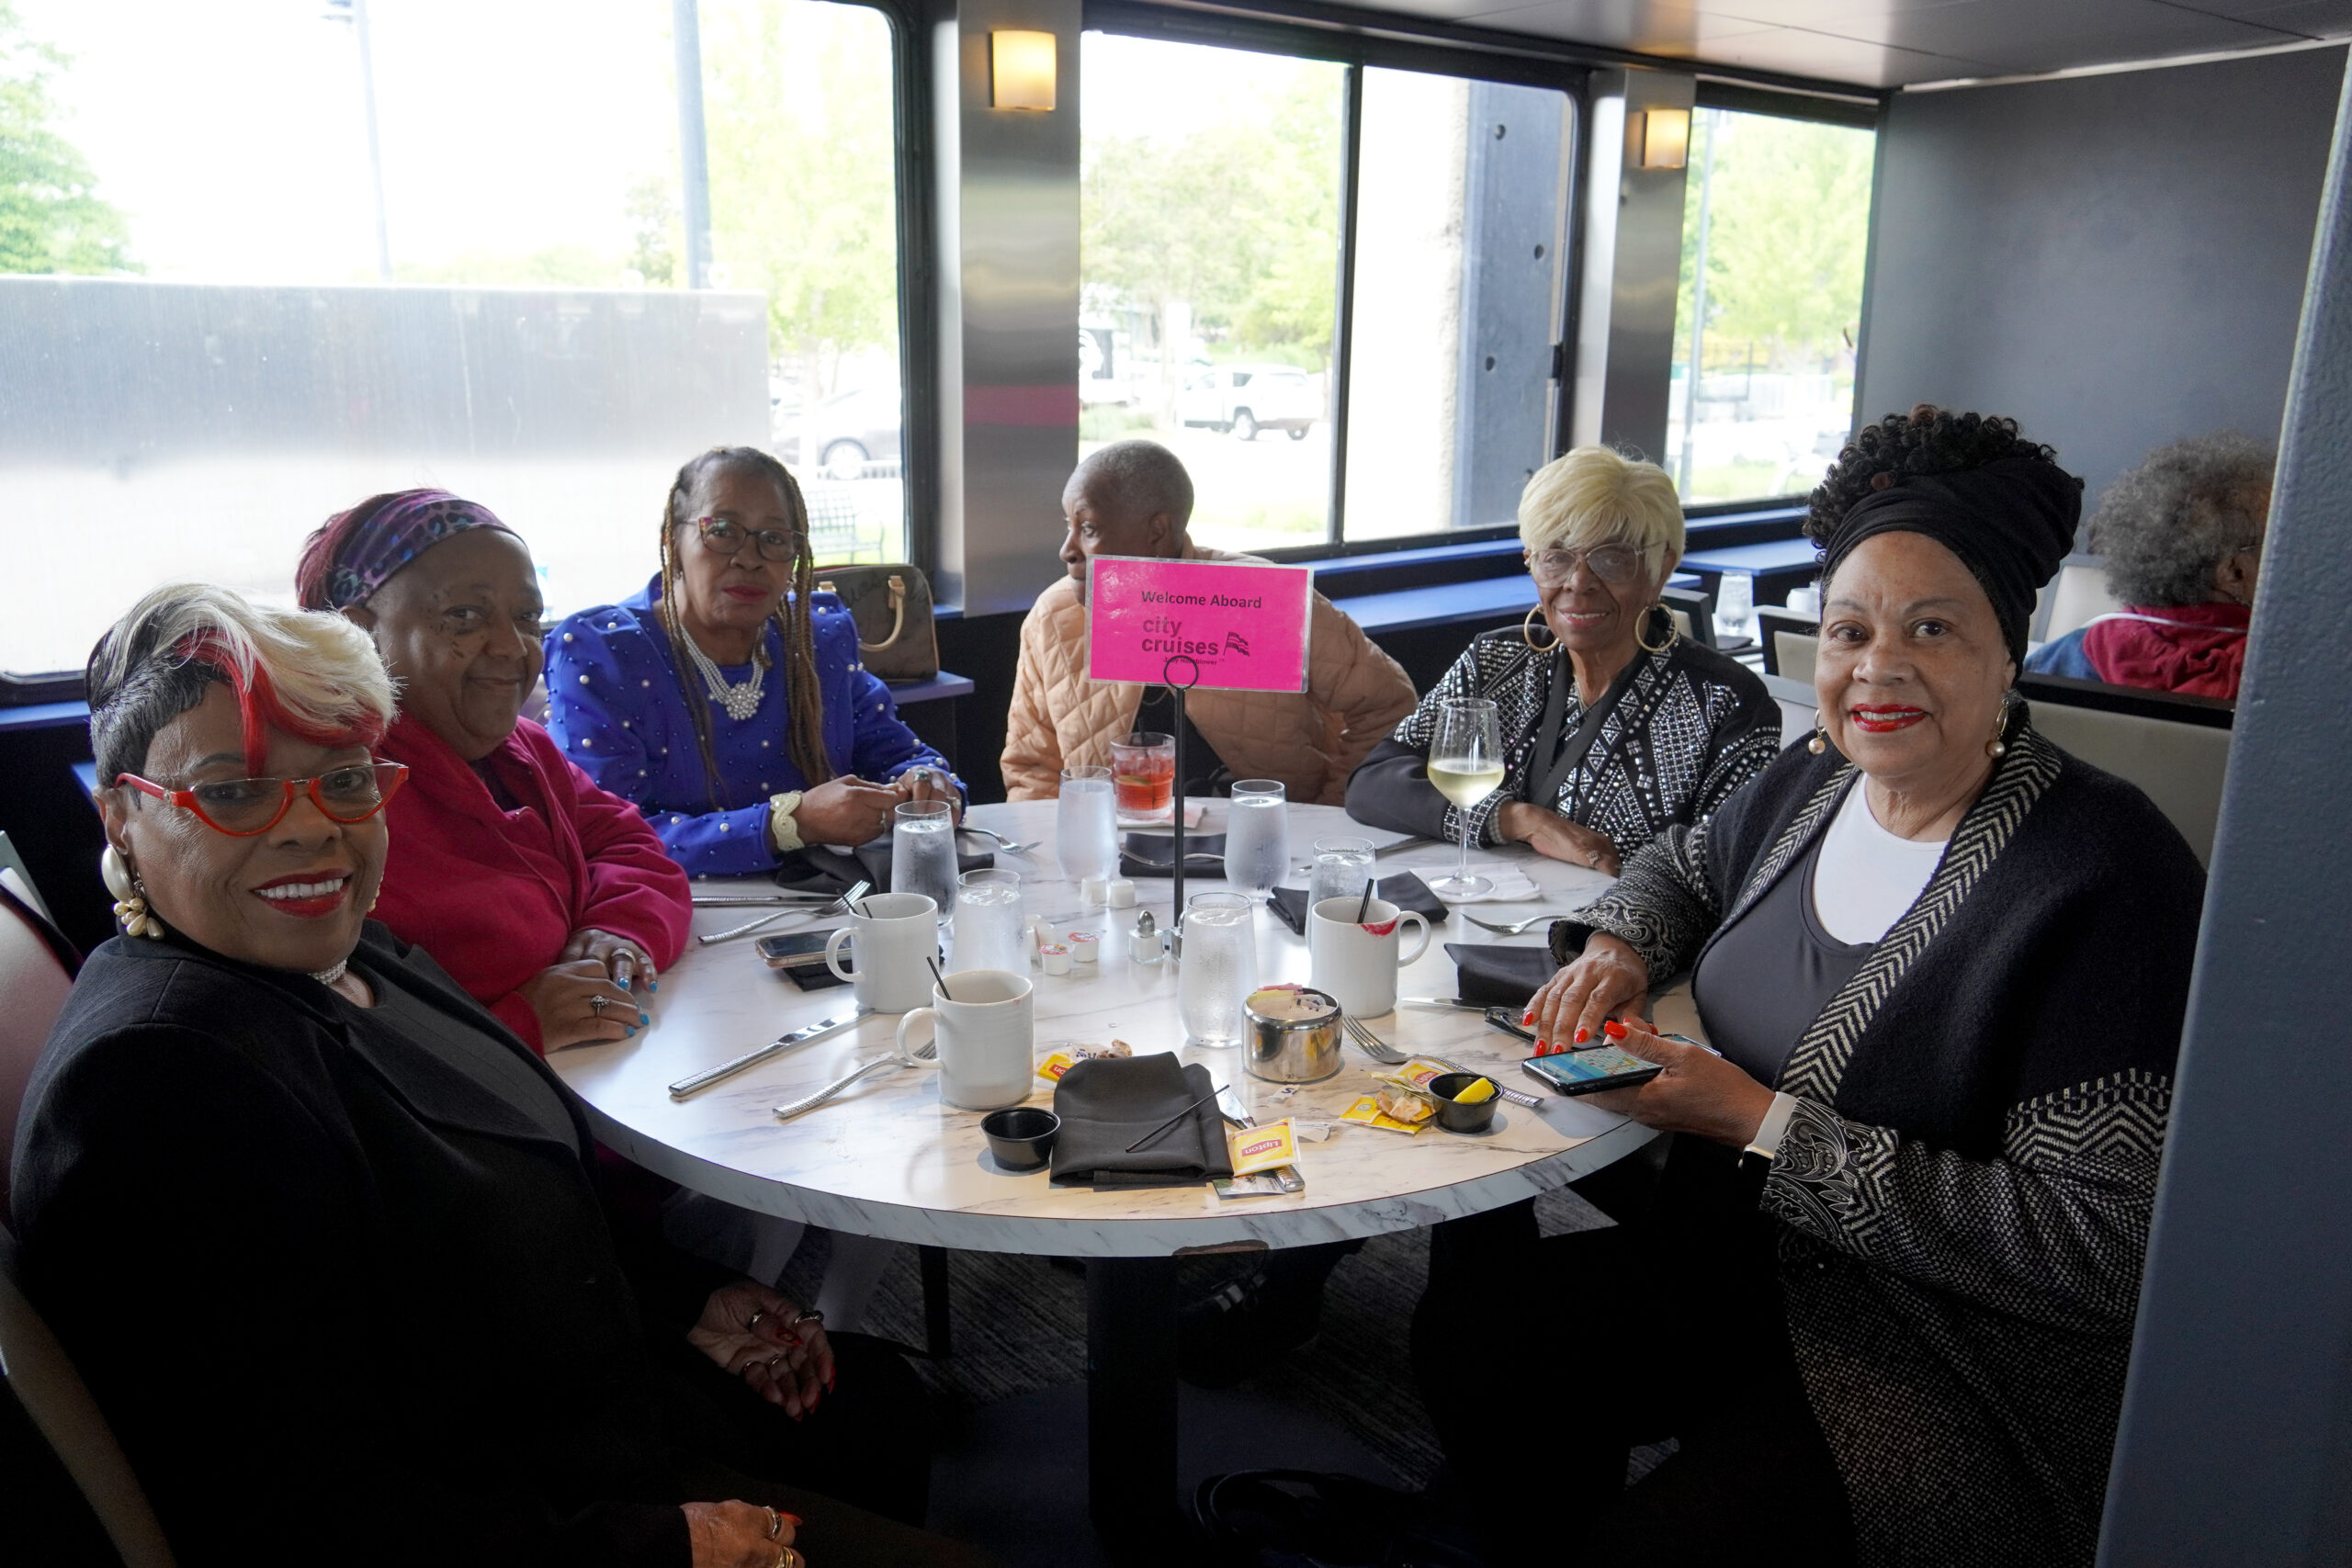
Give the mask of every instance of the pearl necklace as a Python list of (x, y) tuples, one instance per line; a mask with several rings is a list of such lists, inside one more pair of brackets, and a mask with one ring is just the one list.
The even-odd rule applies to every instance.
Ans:
[(711, 700), (720, 704), (729, 717), (739, 723), (752, 718), (758, 712), (767, 666), (763, 648), (755, 644), (751, 678), (738, 685), (728, 682), (718, 666), (680, 623), (677, 627), (690, 656), (704, 679)]
[(347, 959), (321, 971), (308, 972), (311, 977), (324, 986), (332, 987), (345, 976), (349, 963)]

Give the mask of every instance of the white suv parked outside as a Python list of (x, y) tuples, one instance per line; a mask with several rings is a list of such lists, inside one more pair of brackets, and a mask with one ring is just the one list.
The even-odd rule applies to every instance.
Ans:
[(1183, 425), (1229, 431), (1241, 440), (1254, 440), (1260, 429), (1282, 429), (1295, 441), (1304, 439), (1310, 425), (1322, 414), (1317, 379), (1297, 367), (1283, 365), (1240, 364), (1197, 368), (1179, 396), (1178, 414)]

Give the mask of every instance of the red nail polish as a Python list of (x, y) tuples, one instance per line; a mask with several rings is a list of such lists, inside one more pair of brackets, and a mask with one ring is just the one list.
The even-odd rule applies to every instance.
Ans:
[(782, 1517), (797, 1528), (802, 1526), (804, 1522), (800, 1517), (788, 1513), (781, 1513)]
[(1523, 1012), (1521, 1021), (1522, 1025), (1532, 1024), (1534, 1017), (1532, 1010)]
[(1587, 1043), (1589, 1038), (1589, 1032), (1580, 1026), (1576, 1032), (1575, 1043), (1580, 1044)]
[(1611, 1020), (1604, 1023), (1604, 1032), (1611, 1041), (1621, 1041), (1627, 1036), (1628, 1032), (1624, 1025), (1617, 1021)]

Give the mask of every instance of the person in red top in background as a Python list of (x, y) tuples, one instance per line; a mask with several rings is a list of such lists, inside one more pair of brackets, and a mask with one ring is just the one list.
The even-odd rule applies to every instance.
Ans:
[(369, 632), (400, 690), (401, 712), (380, 751), (411, 769), (407, 785), (388, 811), (392, 842), (376, 917), (403, 940), (424, 948), (468, 992), (542, 1055), (567, 1045), (628, 1037), (646, 1021), (637, 997), (683, 949), (691, 915), (688, 881), (634, 805), (595, 785), (522, 710), (542, 671), (541, 600), (528, 547), (486, 508), (436, 490), (381, 494), (330, 519), (308, 540), (296, 578), (303, 608), (339, 611)]
[(2175, 442), (2156, 449), (2107, 489), (2089, 527), (2090, 548), (2105, 559), (2111, 592), (2127, 608), (2100, 616), (2028, 656), (2028, 671), (2192, 695), (2234, 700), (2238, 693), (2273, 481), (2274, 457), (2269, 446), (2243, 434), (2226, 432)]

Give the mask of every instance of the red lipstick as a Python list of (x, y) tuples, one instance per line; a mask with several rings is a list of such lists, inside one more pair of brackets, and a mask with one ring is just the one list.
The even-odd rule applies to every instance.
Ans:
[(350, 895), (351, 872), (341, 869), (325, 869), (282, 876), (254, 887), (251, 893), (274, 910), (300, 919), (313, 919), (324, 918), (341, 909)]
[(1866, 734), (1892, 734), (1921, 722), (1928, 716), (1924, 710), (1903, 705), (1856, 705), (1849, 710), (1849, 720)]

